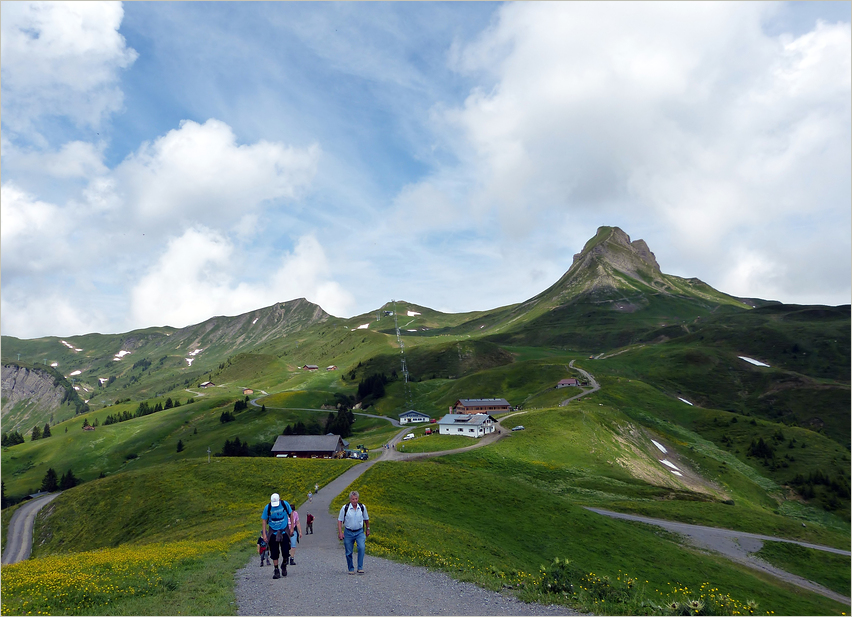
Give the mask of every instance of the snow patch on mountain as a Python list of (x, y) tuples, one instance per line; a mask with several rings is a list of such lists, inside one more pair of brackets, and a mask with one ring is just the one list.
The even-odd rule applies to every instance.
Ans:
[(744, 356), (737, 356), (741, 359), (747, 362), (756, 366), (766, 367), (770, 367), (770, 365), (754, 359)]

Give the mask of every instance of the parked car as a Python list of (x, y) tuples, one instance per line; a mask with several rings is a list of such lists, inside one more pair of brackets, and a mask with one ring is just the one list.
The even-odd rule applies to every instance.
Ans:
[(368, 458), (368, 453), (366, 452), (362, 452), (360, 455), (360, 460), (367, 460)]
[(415, 437), (414, 433), (409, 433), (404, 436), (403, 440), (409, 440), (414, 438)]
[(525, 430), (525, 427), (521, 425), (516, 426), (511, 429), (513, 431), (518, 431)]

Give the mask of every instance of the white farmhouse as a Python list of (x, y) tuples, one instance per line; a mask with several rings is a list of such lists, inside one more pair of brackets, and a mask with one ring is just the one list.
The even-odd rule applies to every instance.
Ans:
[(400, 424), (428, 422), (430, 421), (430, 416), (420, 412), (414, 410), (410, 410), (399, 415)]
[(492, 416), (482, 413), (477, 414), (447, 414), (438, 421), (440, 435), (461, 435), (474, 438), (478, 438), (490, 433), (494, 432), (496, 421)]

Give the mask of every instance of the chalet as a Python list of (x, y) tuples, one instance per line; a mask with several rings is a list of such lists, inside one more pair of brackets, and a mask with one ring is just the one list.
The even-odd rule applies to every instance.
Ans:
[(506, 399), (500, 398), (487, 398), (485, 399), (459, 399), (449, 409), (450, 414), (465, 414), (488, 413), (497, 413), (511, 411), (511, 406)]
[(330, 435), (279, 435), (276, 440), (271, 451), (272, 455), (282, 458), (341, 458), (346, 447), (342, 438), (338, 435), (328, 434)]
[(470, 414), (451, 414), (446, 415), (438, 421), (438, 432), (442, 435), (461, 435), (474, 438), (478, 438), (495, 431), (496, 420), (493, 417), (484, 413)]
[(575, 378), (570, 378), (566, 379), (563, 379), (559, 381), (557, 385), (557, 389), (567, 387), (577, 387), (580, 385), (578, 380)]
[(310, 371), (314, 371), (318, 370), (318, 366), (316, 365), (307, 364), (300, 368)]
[(327, 371), (332, 371), (337, 370), (337, 366), (335, 365), (331, 365), (326, 368)]
[(399, 420), (400, 424), (417, 423), (430, 421), (430, 416), (420, 412), (414, 410), (410, 410), (399, 415)]
[(246, 389), (243, 389), (243, 394), (246, 395), (250, 395), (254, 393), (253, 389), (248, 388), (244, 388)]
[(206, 382), (202, 383), (201, 382), (200, 387), (206, 388), (215, 386), (215, 385), (213, 382), (209, 381)]
[(96, 427), (89, 425), (87, 425), (82, 427), (82, 430), (92, 431), (95, 430)]

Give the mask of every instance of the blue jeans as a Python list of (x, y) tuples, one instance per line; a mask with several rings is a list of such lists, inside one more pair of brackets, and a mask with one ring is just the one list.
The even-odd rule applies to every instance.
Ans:
[(365, 552), (365, 533), (363, 527), (359, 532), (354, 532), (344, 527), (344, 547), (349, 572), (354, 570), (353, 563), (353, 545), (357, 543), (358, 557), (358, 569), (362, 571)]

